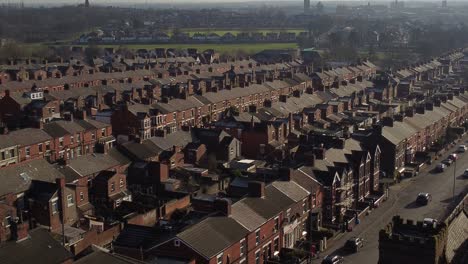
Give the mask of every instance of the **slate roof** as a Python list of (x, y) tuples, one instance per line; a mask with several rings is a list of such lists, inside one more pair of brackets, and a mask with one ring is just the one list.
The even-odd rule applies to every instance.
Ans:
[(51, 136), (41, 129), (33, 128), (23, 128), (25, 129), (21, 129), (13, 131), (12, 131), (5, 135), (0, 135), (0, 142), (2, 141), (9, 142), (7, 141), (13, 142), (17, 145), (26, 146), (28, 146), (40, 143), (51, 140), (52, 138)]
[(126, 257), (109, 253), (108, 253), (101, 251), (96, 251), (92, 253), (82, 258), (81, 258), (74, 262), (74, 263), (79, 264), (130, 264), (143, 263), (132, 259), (130, 259)]
[(31, 185), (32, 180), (42, 181), (47, 182), (55, 182), (56, 179), (64, 177), (64, 175), (57, 170), (50, 164), (46, 160), (42, 159), (37, 159), (28, 162), (13, 166), (9, 166), (0, 170), (0, 182), (3, 182), (0, 185), (0, 196), (10, 193), (20, 193), (25, 191), (29, 189)]
[(129, 164), (130, 160), (127, 158), (116, 149), (111, 149), (108, 154), (97, 153), (81, 156), (70, 161), (68, 166), (81, 176), (86, 176), (121, 165)]
[(249, 231), (231, 217), (210, 217), (192, 226), (178, 234), (177, 237), (196, 251), (203, 255), (207, 260), (215, 256), (220, 252), (244, 238)]
[(269, 184), (265, 189), (265, 197), (260, 198), (248, 197), (238, 201), (244, 203), (248, 206), (254, 211), (261, 216), (266, 219), (271, 219), (286, 208), (294, 203), (294, 201), (286, 195), (273, 186)]
[(56, 241), (46, 229), (38, 228), (29, 232), (30, 238), (20, 242), (6, 242), (0, 249), (0, 258), (2, 263), (14, 264), (35, 263), (39, 262), (44, 263), (57, 264), (62, 263), (73, 258), (73, 255), (68, 251), (57, 241)]
[(306, 190), (296, 183), (297, 182), (291, 181), (276, 181), (271, 184), (275, 187), (275, 188), (290, 198), (295, 202), (298, 202), (306, 198), (310, 193), (310, 192)]
[(406, 124), (402, 122), (395, 121), (394, 123), (393, 121), (393, 127), (385, 126), (382, 129), (382, 136), (388, 140), (390, 142), (395, 145), (397, 145), (404, 140), (410, 137), (416, 133), (416, 130), (407, 124)]
[(252, 232), (253, 231), (264, 224), (268, 219), (265, 218), (260, 215), (251, 208), (246, 204), (242, 202), (237, 202), (232, 205), (231, 210), (231, 217), (237, 221), (250, 231)]

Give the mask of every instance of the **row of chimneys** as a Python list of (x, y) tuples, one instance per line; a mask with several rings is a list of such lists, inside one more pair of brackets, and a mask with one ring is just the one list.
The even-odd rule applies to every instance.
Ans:
[(413, 117), (416, 113), (419, 114), (425, 114), (426, 111), (431, 111), (436, 107), (440, 107), (441, 103), (445, 103), (449, 100), (453, 100), (453, 98), (454, 94), (449, 94), (445, 95), (439, 96), (431, 102), (427, 102), (423, 104), (418, 105), (415, 107), (411, 107), (407, 108), (404, 114), (397, 114), (392, 117), (386, 117), (382, 118), (382, 125), (385, 126), (393, 127), (393, 123), (394, 121), (398, 121), (402, 122), (405, 116), (408, 117)]

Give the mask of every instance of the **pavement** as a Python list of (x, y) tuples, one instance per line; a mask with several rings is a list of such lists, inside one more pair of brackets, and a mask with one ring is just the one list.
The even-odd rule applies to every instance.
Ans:
[[(379, 256), (378, 249), (378, 234), (381, 229), (391, 222), (393, 215), (399, 215), (404, 219), (412, 219), (418, 221), (428, 217), (442, 221), (456, 204), (458, 200), (453, 201), (452, 196), (453, 189), (454, 171), (456, 166), (455, 177), (455, 196), (458, 198), (462, 194), (468, 190), (468, 178), (463, 177), (464, 170), (468, 168), (468, 151), (465, 153), (460, 153), (456, 165), (452, 164), (443, 173), (436, 173), (434, 169), (436, 165), (450, 154), (455, 152), (458, 145), (467, 143), (468, 136), (466, 136), (453, 147), (444, 155), (429, 166), (422, 169), (418, 176), (404, 180), (398, 184), (390, 187), (389, 194), (389, 198), (377, 208), (372, 211), (369, 215), (361, 218), (360, 224), (354, 227), (352, 232), (345, 233), (334, 239), (325, 252), (320, 253), (321, 258), (317, 260), (312, 260), (312, 263), (320, 263), (323, 257), (330, 254), (338, 254), (345, 257), (345, 263), (376, 264)], [(364, 239), (364, 246), (358, 253), (350, 254), (346, 254), (342, 248), (346, 241), (353, 236), (357, 236)], [(432, 200), (427, 206), (418, 206), (415, 202), (417, 195), (421, 192), (429, 192), (432, 196)]]

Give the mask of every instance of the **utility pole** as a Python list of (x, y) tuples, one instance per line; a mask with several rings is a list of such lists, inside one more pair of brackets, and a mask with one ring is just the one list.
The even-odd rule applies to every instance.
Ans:
[(453, 179), (453, 183), (452, 198), (452, 202), (455, 202), (455, 191), (456, 175), (456, 169), (457, 159), (455, 159), (454, 166)]

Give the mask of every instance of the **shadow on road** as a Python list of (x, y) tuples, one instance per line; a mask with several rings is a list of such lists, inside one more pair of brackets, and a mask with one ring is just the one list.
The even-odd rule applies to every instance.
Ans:
[(457, 176), (456, 179), (461, 180), (468, 179), (468, 177), (462, 174), (462, 175)]
[(422, 207), (422, 206), (415, 201), (411, 202), (404, 207), (406, 209), (410, 209)]
[(332, 252), (330, 255), (339, 255), (345, 257), (353, 254), (355, 253), (348, 250), (346, 250), (344, 246)]
[(442, 203), (451, 203), (453, 200), (453, 198), (452, 197), (439, 201)]

